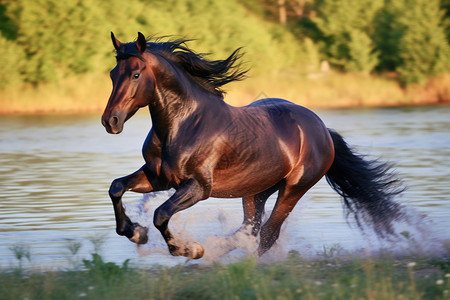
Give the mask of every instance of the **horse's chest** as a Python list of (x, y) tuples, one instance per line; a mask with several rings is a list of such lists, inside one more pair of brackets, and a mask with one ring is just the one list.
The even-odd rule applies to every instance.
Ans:
[(161, 156), (162, 160), (162, 170), (168, 179), (175, 182), (179, 181), (180, 182), (190, 177), (194, 173), (196, 168), (200, 165), (201, 160), (200, 155), (201, 151), (193, 149), (189, 147), (175, 146), (166, 146)]

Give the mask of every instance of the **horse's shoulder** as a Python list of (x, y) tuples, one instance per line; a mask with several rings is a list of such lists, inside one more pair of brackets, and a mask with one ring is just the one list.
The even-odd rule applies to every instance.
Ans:
[(155, 134), (153, 130), (150, 130), (144, 142), (142, 149), (142, 153), (145, 159), (146, 160), (150, 160), (155, 157), (160, 157), (161, 155), (161, 150), (162, 146), (161, 141), (157, 135)]

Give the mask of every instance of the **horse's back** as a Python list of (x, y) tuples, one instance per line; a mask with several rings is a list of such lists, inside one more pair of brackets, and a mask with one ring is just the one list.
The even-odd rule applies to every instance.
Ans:
[(291, 131), (293, 127), (299, 128), (305, 134), (308, 136), (323, 136), (327, 139), (329, 138), (329, 134), (328, 130), (320, 118), (312, 111), (305, 107), (298, 105), (286, 100), (277, 98), (267, 98), (258, 100), (245, 107), (248, 108), (258, 108), (266, 112), (270, 120), (282, 135), (284, 135), (286, 131)]
[(312, 111), (305, 107), (296, 104), (287, 100), (278, 98), (264, 98), (251, 103), (243, 108), (259, 108), (269, 113), (271, 117), (289, 116), (291, 118), (299, 122), (310, 122), (315, 123), (317, 122), (323, 124), (319, 117)]
[(261, 109), (266, 112), (271, 123), (276, 132), (281, 144), (288, 145), (285, 149), (289, 149), (292, 158), (302, 165), (308, 165), (313, 169), (309, 170), (313, 173), (317, 172), (322, 173), (327, 170), (334, 157), (334, 146), (329, 132), (327, 128), (320, 118), (313, 112), (306, 108), (283, 99), (271, 98), (256, 101), (246, 107), (252, 107)]
[(293, 103), (287, 100), (279, 98), (263, 98), (265, 99), (260, 99), (253, 102), (246, 106), (247, 107), (255, 107), (271, 105), (294, 104)]

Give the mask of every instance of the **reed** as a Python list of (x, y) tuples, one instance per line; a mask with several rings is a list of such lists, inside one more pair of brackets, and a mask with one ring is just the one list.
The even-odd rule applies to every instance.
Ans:
[(19, 114), (60, 113), (77, 113), (99, 111), (103, 109), (108, 99), (111, 87), (110, 79), (104, 74), (88, 74), (64, 79), (57, 83), (52, 83), (42, 84), (38, 86), (25, 85), (20, 88), (8, 89), (0, 91), (0, 114)]
[[(260, 98), (269, 97), (285, 98), (298, 104), (313, 108), (334, 108), (368, 106), (376, 107), (391, 106), (450, 104), (450, 73), (431, 78), (423, 85), (413, 85), (406, 88), (401, 87), (396, 81), (385, 77), (351, 73), (321, 73), (305, 75), (299, 75), (293, 72), (278, 72), (265, 76), (259, 76), (251, 77), (242, 82), (233, 83), (226, 87), (228, 93), (224, 100), (232, 105), (241, 106)], [(63, 79), (59, 83), (43, 84), (37, 87), (28, 86), (0, 91), (0, 114), (68, 113), (101, 112), (105, 106), (111, 91), (111, 82), (106, 74), (91, 74)]]

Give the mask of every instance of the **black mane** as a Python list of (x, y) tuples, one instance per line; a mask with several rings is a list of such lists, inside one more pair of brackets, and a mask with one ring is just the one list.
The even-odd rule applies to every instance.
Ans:
[[(236, 49), (229, 57), (223, 60), (209, 60), (205, 58), (205, 54), (198, 53), (187, 47), (186, 43), (190, 40), (181, 39), (177, 39), (161, 42), (159, 38), (152, 38), (147, 41), (147, 46), (146, 51), (160, 54), (171, 62), (177, 65), (186, 72), (198, 83), (204, 88), (210, 92), (223, 99), (225, 92), (221, 87), (229, 82), (238, 81), (244, 79), (248, 70), (242, 68), (242, 64), (237, 61), (242, 57), (241, 48)], [(120, 49), (116, 53), (116, 60), (125, 59), (131, 56), (137, 57), (143, 60), (142, 56), (136, 46), (136, 42), (130, 42), (132, 43), (122, 44)]]

